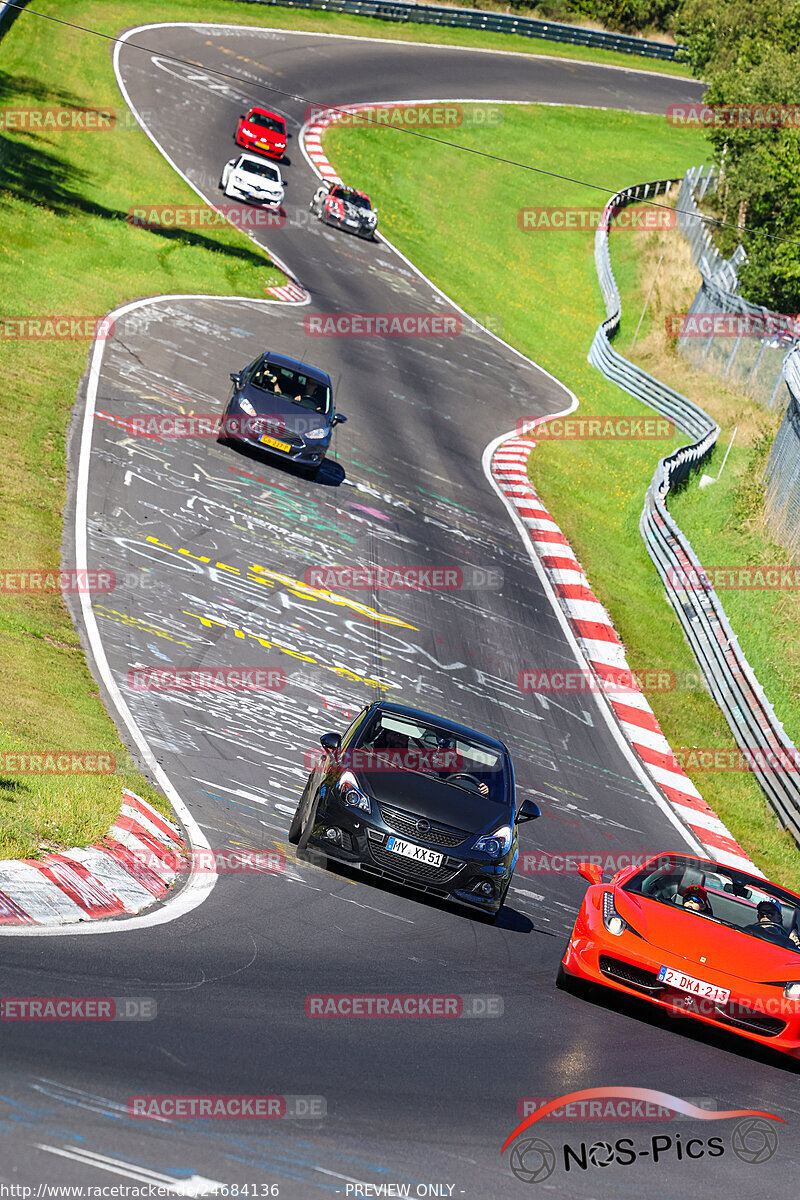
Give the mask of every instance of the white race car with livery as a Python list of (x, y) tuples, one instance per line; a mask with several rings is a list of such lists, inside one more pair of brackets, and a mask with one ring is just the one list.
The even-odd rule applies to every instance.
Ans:
[(367, 194), (337, 183), (327, 182), (320, 185), (310, 203), (310, 211), (325, 223), (346, 230), (364, 238), (374, 239), (378, 217), (377, 210), (372, 207), (370, 199)]

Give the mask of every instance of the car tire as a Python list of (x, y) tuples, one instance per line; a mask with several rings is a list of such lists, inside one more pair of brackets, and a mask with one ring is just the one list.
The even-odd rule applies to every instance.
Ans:
[(583, 981), (568, 973), (564, 968), (563, 963), (560, 963), (557, 973), (555, 982), (558, 989), (576, 996), (580, 995), (585, 991), (586, 987)]
[(310, 794), (311, 777), (309, 777), (302, 794), (288, 832), (287, 839), (292, 845), (296, 845), (300, 850), (305, 849), (313, 827), (313, 815)]

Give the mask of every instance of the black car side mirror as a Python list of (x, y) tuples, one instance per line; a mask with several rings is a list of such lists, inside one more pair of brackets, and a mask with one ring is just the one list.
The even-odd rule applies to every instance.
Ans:
[(241, 373), (237, 372), (230, 372), (230, 378), (236, 387), (241, 386)]
[(346, 422), (348, 418), (342, 414), (336, 413), (333, 417), (331, 423), (332, 426), (342, 423)]
[(541, 816), (541, 811), (537, 803), (525, 798), (515, 818), (515, 823), (520, 824), (537, 818)]
[(337, 752), (341, 747), (341, 734), (330, 732), (320, 736), (320, 744), (325, 751), (332, 754)]

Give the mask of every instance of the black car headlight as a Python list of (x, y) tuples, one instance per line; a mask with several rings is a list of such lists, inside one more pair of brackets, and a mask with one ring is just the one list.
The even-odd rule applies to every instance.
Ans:
[(317, 427), (306, 432), (304, 436), (308, 440), (319, 440), (325, 438), (328, 433), (328, 429), (325, 427)]
[(339, 780), (340, 799), (345, 806), (368, 813), (372, 811), (370, 799), (360, 788), (357, 780), (352, 771), (347, 770), (343, 772)]
[(485, 835), (478, 838), (474, 845), (474, 850), (484, 852), (497, 859), (510, 848), (513, 834), (511, 826), (505, 825), (490, 835)]
[(620, 936), (628, 927), (626, 923), (617, 911), (614, 903), (613, 894), (610, 892), (605, 892), (603, 898), (603, 918), (605, 926), (610, 933), (616, 936)]
[(239, 406), (248, 416), (256, 416), (256, 411), (250, 400), (245, 397), (238, 397), (237, 402)]

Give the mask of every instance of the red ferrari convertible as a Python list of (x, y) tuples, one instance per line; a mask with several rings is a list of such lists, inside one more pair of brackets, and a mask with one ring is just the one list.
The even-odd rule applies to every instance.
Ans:
[(580, 981), (597, 983), (651, 1001), (675, 1015), (701, 1020), (800, 1058), (800, 896), (756, 876), (713, 861), (669, 852), (619, 872), (605, 885), (599, 867), (584, 865), (580, 872), (590, 883), (558, 972), (558, 987), (578, 991)]
[(285, 120), (278, 114), (260, 107), (253, 107), (240, 116), (234, 137), (237, 143), (247, 149), (277, 160), (283, 159), (287, 143), (287, 132)]

